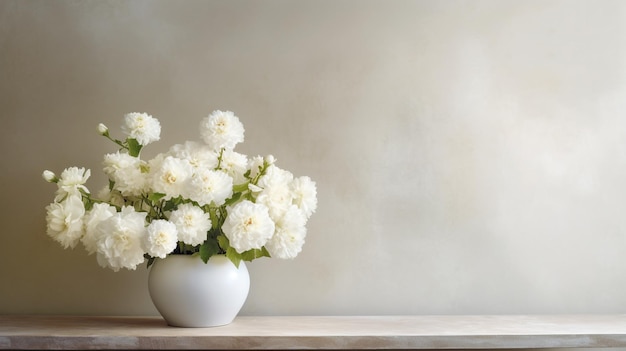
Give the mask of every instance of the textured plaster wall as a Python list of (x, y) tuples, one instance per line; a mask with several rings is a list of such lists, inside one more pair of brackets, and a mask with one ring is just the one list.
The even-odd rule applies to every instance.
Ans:
[(246, 127), (246, 142), (236, 150), (251, 155), (275, 154), (281, 167), (317, 180), (319, 207), (309, 223), (305, 250), (294, 261), (258, 260), (248, 265), (253, 282), (243, 315), (321, 314), (613, 313), (626, 312), (626, 19), (625, 1), (127, 1), (0, 1), (0, 195), (0, 313), (156, 314), (147, 294), (147, 269), (113, 272), (102, 268), (80, 248), (66, 251), (45, 235), (45, 206), (52, 200), (55, 187), (41, 180), (41, 172), (79, 165), (93, 169), (89, 187), (95, 190), (106, 184), (99, 162), (114, 146), (95, 133), (101, 121), (117, 133), (125, 112), (147, 112), (162, 120), (162, 140), (144, 151), (150, 156), (184, 140), (198, 140), (198, 121), (216, 108), (235, 111)]

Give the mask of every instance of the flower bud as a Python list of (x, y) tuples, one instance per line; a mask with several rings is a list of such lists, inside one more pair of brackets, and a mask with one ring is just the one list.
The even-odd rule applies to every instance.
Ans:
[(58, 179), (54, 173), (48, 170), (45, 170), (42, 175), (45, 181), (52, 183), (57, 183), (59, 179)]
[(275, 157), (273, 155), (269, 155), (265, 157), (265, 163), (266, 161), (268, 165), (273, 165), (276, 161)]
[(98, 130), (99, 134), (103, 135), (104, 136), (108, 135), (108, 129), (104, 124), (100, 123), (98, 126)]
[(248, 189), (253, 192), (261, 192), (263, 189), (260, 187), (251, 183), (248, 184)]

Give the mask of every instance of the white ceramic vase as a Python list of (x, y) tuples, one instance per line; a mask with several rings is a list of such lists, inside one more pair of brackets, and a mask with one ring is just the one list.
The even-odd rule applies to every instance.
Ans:
[(244, 261), (240, 263), (238, 268), (227, 258), (223, 255), (212, 256), (206, 264), (197, 256), (185, 255), (169, 255), (164, 259), (156, 259), (150, 269), (148, 282), (151, 299), (156, 308), (170, 326), (185, 327), (211, 327), (225, 325), (232, 322), (243, 306), (249, 291), (249, 274)]

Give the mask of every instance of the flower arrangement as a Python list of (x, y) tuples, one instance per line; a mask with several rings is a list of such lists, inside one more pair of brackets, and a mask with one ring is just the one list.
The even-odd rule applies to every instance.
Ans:
[(143, 147), (160, 139), (161, 125), (157, 119), (145, 113), (130, 113), (124, 116), (122, 131), (127, 137), (123, 140), (114, 139), (105, 125), (98, 125), (99, 134), (114, 142), (120, 149), (104, 156), (103, 169), (110, 182), (97, 195), (93, 195), (85, 185), (91, 173), (88, 168), (68, 167), (58, 176), (47, 170), (43, 172), (43, 179), (58, 186), (54, 200), (47, 208), (47, 234), (66, 248), (73, 248), (80, 242), (90, 254), (95, 254), (100, 265), (117, 271), (121, 268), (132, 269), (145, 262), (150, 266), (155, 258), (164, 258), (170, 254), (198, 255), (206, 264), (212, 255), (224, 254), (238, 267), (242, 260), (247, 261), (262, 257), (293, 258), (301, 251), (306, 235), (306, 223), (317, 207), (316, 183), (306, 176), (295, 178), (291, 173), (276, 166), (276, 159), (272, 156), (250, 158), (234, 151), (236, 145), (244, 141), (244, 128), (238, 117), (229, 111), (215, 111), (200, 121), (200, 135), (203, 142), (188, 141), (174, 146), (150, 160), (143, 160), (140, 155)]

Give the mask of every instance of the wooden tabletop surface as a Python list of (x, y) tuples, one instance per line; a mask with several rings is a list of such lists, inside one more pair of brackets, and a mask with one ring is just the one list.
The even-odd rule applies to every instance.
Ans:
[(241, 316), (227, 326), (208, 328), (178, 328), (169, 326), (159, 317), (51, 316), (0, 315), (0, 349), (147, 349), (268, 350), (313, 349), (339, 350), (356, 349), (502, 349), (525, 348), (626, 348), (626, 315), (553, 315), (389, 316)]

